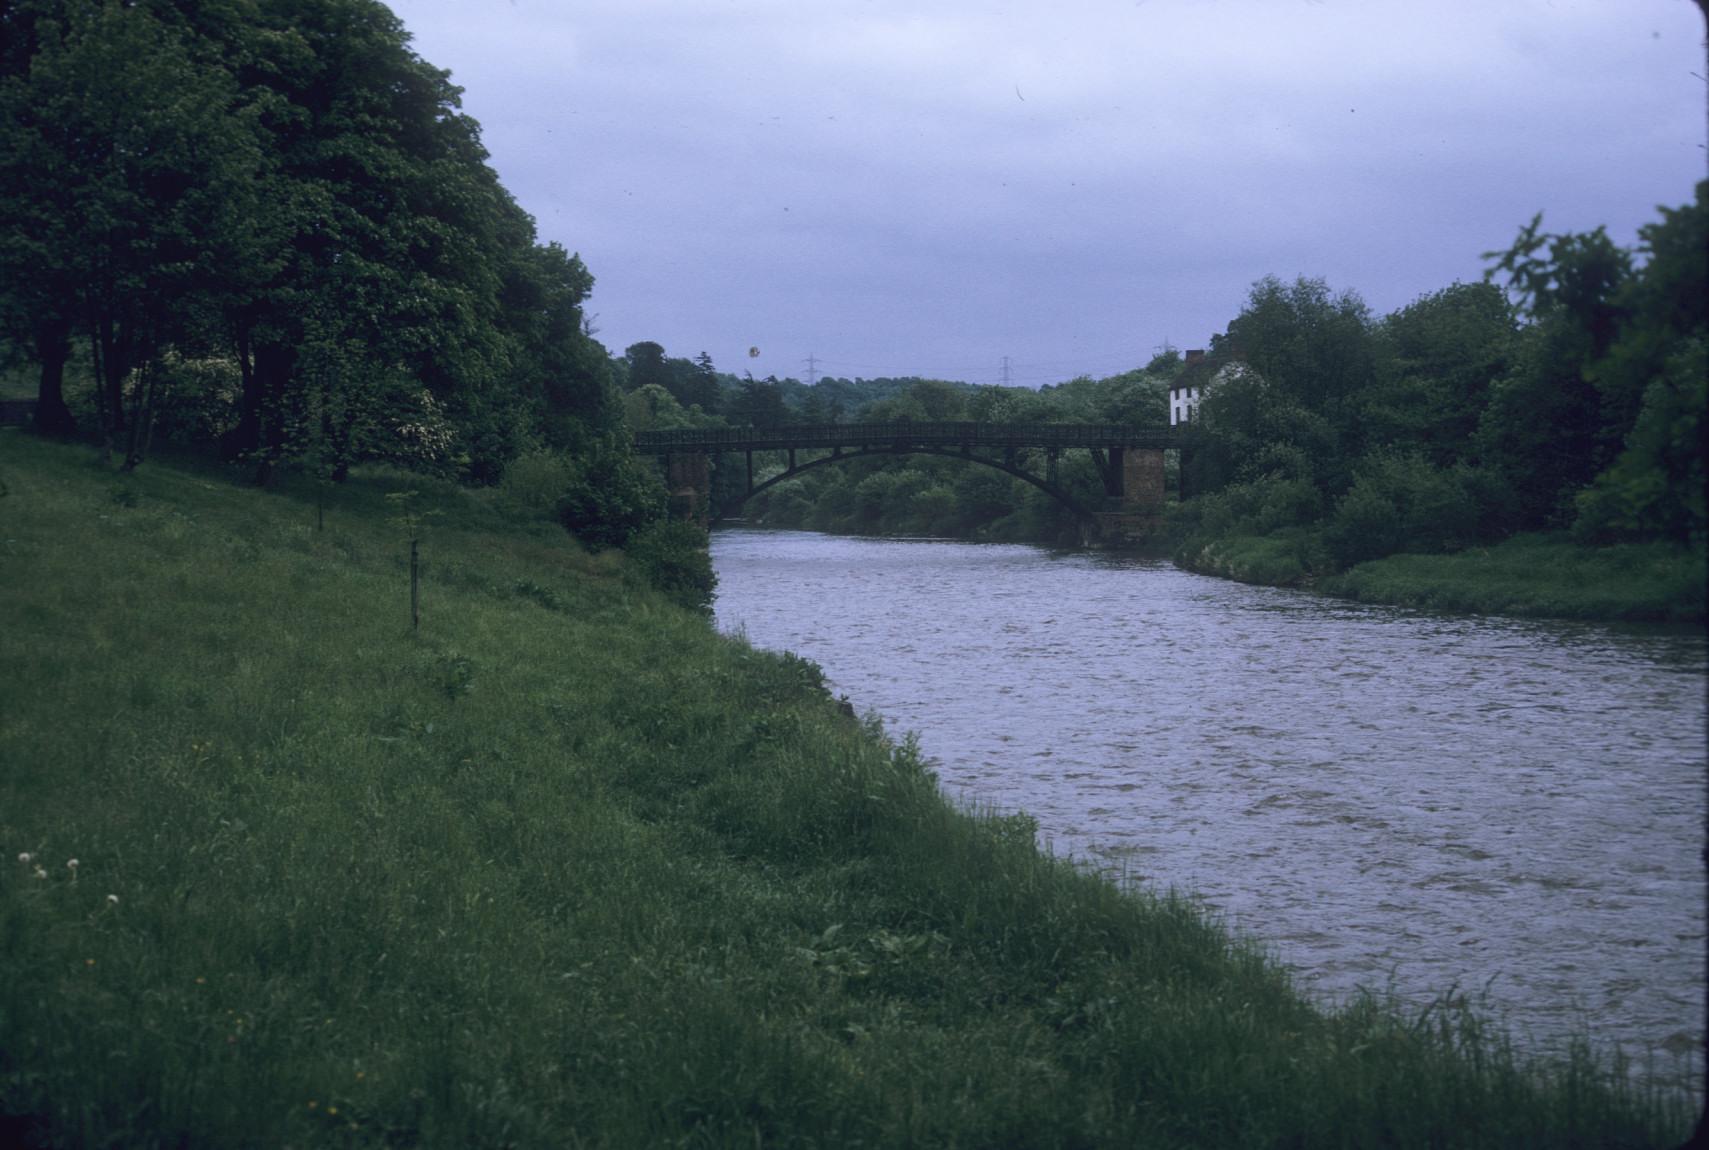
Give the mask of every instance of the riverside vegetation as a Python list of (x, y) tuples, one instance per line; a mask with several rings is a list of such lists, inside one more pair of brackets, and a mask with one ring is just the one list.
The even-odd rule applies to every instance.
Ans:
[[(1602, 618), (1697, 620), (1704, 618), (1705, 488), (1702, 418), (1709, 399), (1704, 247), (1709, 241), (1709, 183), (1687, 205), (1662, 209), (1631, 251), (1616, 246), (1603, 231), (1549, 235), (1534, 218), (1507, 251), (1488, 253), (1490, 282), (1452, 285), (1378, 318), (1357, 295), (1312, 278), (1259, 280), (1226, 331), (1211, 338), (1209, 359), (1190, 365), (1170, 351), (1131, 371), (1038, 389), (974, 387), (934, 380), (745, 383), (726, 392), (717, 413), (701, 404), (717, 390), (688, 388), (694, 366), (631, 347), (621, 368), (631, 421), (650, 426), (826, 420), (845, 408), (861, 419), (1165, 424), (1170, 387), (1203, 388), (1203, 401), (1170, 474), (1190, 496), (1173, 505), (1162, 541), (1186, 568), (1252, 582), (1307, 586), (1366, 599), (1449, 608)], [(1003, 474), (952, 460), (869, 458), (802, 474), (748, 501), (743, 513), (766, 524), (858, 533), (911, 533), (1072, 544), (1080, 524), (1048, 496)], [(1060, 460), (1059, 482), (1085, 506), (1097, 506), (1102, 488), (1090, 461), (1073, 453)], [(741, 502), (741, 466), (713, 489), (731, 507)], [(761, 479), (783, 469), (776, 459), (758, 469)]]
[[(912, 746), (842, 714), (811, 664), (715, 634), (703, 614), (663, 598), (618, 550), (589, 553), (523, 501), (394, 472), (357, 472), (326, 501), (311, 482), (258, 492), (205, 463), (163, 463), (121, 476), (90, 448), (54, 445), (0, 432), (0, 557), (7, 589), (0, 610), (0, 1131), (8, 1145), (697, 1145), (1370, 1146), (1669, 1145), (1689, 1130), (1690, 1099), (1632, 1081), (1581, 1046), (1562, 1062), (1531, 1062), (1454, 992), (1420, 1013), (1368, 997), (1336, 1011), (1309, 1004), (1276, 965), (1174, 896), (1122, 889), (1038, 852), (1030, 819), (953, 810)], [(408, 628), (407, 546), (386, 495), (406, 489), (424, 518), (421, 630)]]

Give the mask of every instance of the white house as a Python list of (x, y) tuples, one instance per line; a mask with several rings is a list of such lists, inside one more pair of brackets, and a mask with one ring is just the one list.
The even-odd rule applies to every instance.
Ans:
[(1210, 390), (1231, 379), (1255, 377), (1253, 370), (1240, 359), (1239, 352), (1227, 358), (1209, 359), (1203, 350), (1190, 350), (1185, 352), (1185, 364), (1170, 386), (1170, 427), (1195, 422), (1199, 419), (1199, 411), (1203, 400)]
[(1170, 386), (1170, 427), (1194, 422), (1204, 391), (1211, 382), (1211, 364), (1206, 360), (1204, 351), (1200, 349), (1185, 351), (1185, 366)]

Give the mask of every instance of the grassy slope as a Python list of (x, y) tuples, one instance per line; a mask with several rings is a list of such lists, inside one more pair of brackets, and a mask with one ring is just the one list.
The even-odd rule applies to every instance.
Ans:
[(1462, 1007), (1407, 1021), (1368, 1001), (1334, 1016), (1307, 1007), (1272, 966), (1178, 903), (1130, 895), (1036, 854), (1025, 820), (979, 820), (947, 808), (915, 755), (838, 714), (808, 665), (720, 638), (552, 530), (507, 527), (466, 494), (434, 487), (422, 634), (408, 634), (403, 554), (376, 476), (341, 489), (321, 533), (307, 501), (229, 486), (216, 474), (156, 465), (127, 480), (96, 467), (91, 454), (3, 432), (0, 446), (0, 841), (0, 1143), (68, 1145), (1228, 1145), (1664, 1144), (1684, 1133), (1685, 1106), (1609, 1087), (1583, 1055), (1543, 1076), (1522, 1070)]

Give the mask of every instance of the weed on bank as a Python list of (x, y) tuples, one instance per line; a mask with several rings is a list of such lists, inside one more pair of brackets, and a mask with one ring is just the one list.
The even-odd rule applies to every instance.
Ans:
[[(1693, 1115), (1685, 1093), (1639, 1086), (1583, 1049), (1533, 1064), (1454, 999), (1418, 1015), (1369, 999), (1326, 1013), (1296, 994), (1279, 968), (1178, 900), (1126, 892), (1038, 853), (1026, 818), (976, 818), (947, 806), (915, 750), (839, 713), (811, 664), (730, 641), (634, 579), (617, 553), (587, 554), (554, 527), (507, 521), (475, 494), (401, 475), (361, 475), (333, 493), (320, 529), (312, 494), (246, 490), (205, 467), (155, 465), (121, 478), (84, 450), (0, 436), (0, 1143), (25, 1146), (1367, 1146), (1666, 1145), (1683, 1138)], [(422, 627), (409, 629), (407, 552), (386, 496), (407, 489), (439, 513), (423, 533)]]

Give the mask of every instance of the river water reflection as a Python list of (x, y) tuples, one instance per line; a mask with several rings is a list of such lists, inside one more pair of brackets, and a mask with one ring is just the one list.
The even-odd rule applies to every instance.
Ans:
[(1351, 604), (1191, 575), (1164, 562), (1006, 546), (731, 529), (714, 534), (718, 623), (760, 645), (812, 658), (860, 711), (876, 710), (895, 734), (916, 731), (947, 792), (965, 802), (1032, 813), (1052, 850), (1159, 887), (1181, 887), (1277, 952), (1315, 992), (1336, 997), (1362, 984), (1422, 1000), (1453, 986), (1486, 994), (1519, 1036), (1555, 1047), (1582, 1022), (1640, 1059), (1700, 1049), (1704, 1007), (1705, 642), (1701, 633), (1435, 614)]

